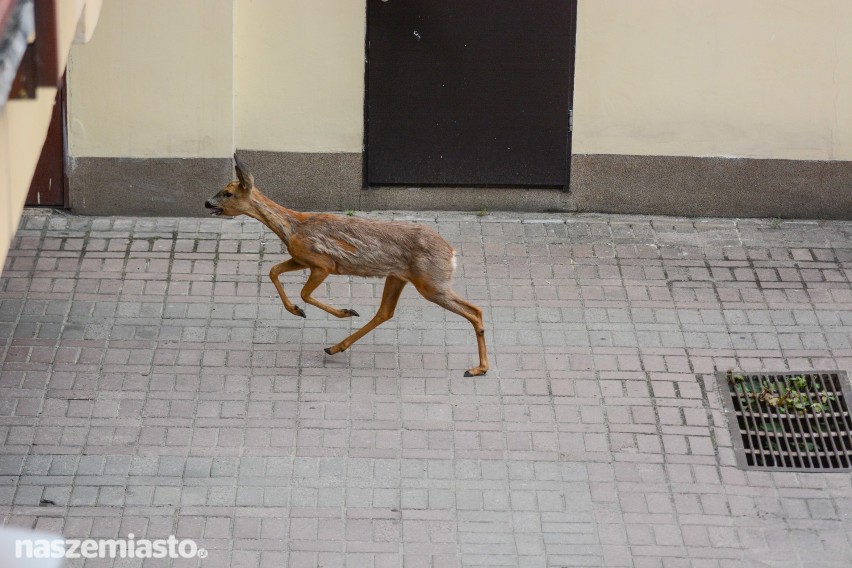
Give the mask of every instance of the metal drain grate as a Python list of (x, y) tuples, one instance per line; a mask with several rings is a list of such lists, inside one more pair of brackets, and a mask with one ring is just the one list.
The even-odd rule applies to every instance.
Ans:
[(716, 373), (717, 380), (728, 415), (734, 448), (740, 467), (803, 471), (852, 469), (852, 418), (849, 411), (849, 381), (846, 373), (838, 371), (821, 372), (751, 373), (737, 373), (731, 371)]

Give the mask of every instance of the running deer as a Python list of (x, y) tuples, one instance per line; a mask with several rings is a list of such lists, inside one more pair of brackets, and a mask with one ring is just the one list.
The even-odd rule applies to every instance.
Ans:
[(479, 365), (465, 372), (465, 376), (483, 376), (489, 368), (481, 309), (457, 295), (452, 288), (452, 278), (456, 265), (456, 253), (452, 246), (433, 230), (419, 224), (372, 220), (329, 214), (302, 213), (280, 206), (259, 191), (244, 164), (235, 155), (235, 167), (237, 178), (204, 204), (214, 216), (230, 216), (248, 215), (263, 223), (283, 241), (292, 258), (272, 267), (269, 275), (287, 311), (297, 316), (306, 317), (305, 312), (289, 300), (279, 279), (281, 273), (308, 269), (310, 274), (301, 292), (302, 300), (339, 318), (359, 316), (354, 310), (334, 308), (313, 298), (312, 293), (331, 274), (386, 278), (381, 303), (377, 313), (368, 323), (339, 343), (324, 350), (329, 355), (341, 352), (382, 323), (393, 317), (396, 305), (408, 281), (428, 300), (470, 321), (474, 328), (478, 345)]

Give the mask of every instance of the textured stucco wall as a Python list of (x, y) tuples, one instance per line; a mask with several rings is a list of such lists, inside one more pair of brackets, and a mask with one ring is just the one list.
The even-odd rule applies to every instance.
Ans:
[(70, 156), (109, 157), (227, 157), (233, 154), (233, 0), (107, 0), (103, 5), (97, 32), (89, 43), (72, 48), (68, 74), (68, 148)]
[(852, 3), (845, 0), (641, 0), (579, 0), (576, 66), (574, 153), (773, 158), (809, 160), (852, 160), (852, 23)]
[[(109, 0), (104, 5), (100, 30), (91, 43), (73, 49), (70, 76), (70, 152), (72, 156), (159, 157), (224, 157), (235, 148), (287, 152), (360, 152), (362, 143), (365, 3), (347, 0)], [(852, 160), (852, 91), (852, 3), (845, 0), (642, 0), (579, 0), (573, 153), (738, 157), (825, 160)]]
[(364, 52), (366, 13), (364, 2), (349, 0), (235, 0), (235, 100), (236, 144), (239, 149), (299, 152), (361, 152), (363, 140)]
[(69, 72), (69, 152), (72, 157), (230, 157), (235, 148), (306, 152), (361, 152), (363, 133), (363, 112), (365, 7), (362, 3), (342, 0), (109, 0), (104, 4), (99, 31), (90, 43), (73, 48)]

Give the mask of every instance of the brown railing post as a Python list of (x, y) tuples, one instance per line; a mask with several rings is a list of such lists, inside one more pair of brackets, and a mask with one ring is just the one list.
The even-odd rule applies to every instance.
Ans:
[(35, 0), (36, 55), (37, 71), (37, 86), (57, 87), (60, 80), (58, 45), (58, 33), (56, 0)]

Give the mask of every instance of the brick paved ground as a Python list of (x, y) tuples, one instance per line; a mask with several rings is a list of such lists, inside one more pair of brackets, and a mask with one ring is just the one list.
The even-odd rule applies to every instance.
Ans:
[[(309, 306), (306, 320), (285, 313), (265, 274), (282, 256), (280, 242), (254, 221), (25, 216), (0, 282), (0, 516), (5, 524), (63, 532), (68, 537), (192, 537), (211, 552), (201, 567), (488, 567), (635, 566), (639, 567), (848, 566), (852, 563), (852, 485), (850, 475), (748, 472), (737, 469), (712, 373), (716, 369), (852, 369), (852, 223), (774, 222), (579, 215), (473, 216), (419, 213), (410, 217), (435, 225), (462, 253), (457, 290), (484, 308), (493, 368), (486, 378), (464, 379), (461, 372), (476, 361), (470, 325), (406, 291), (396, 318), (340, 356), (327, 357), (321, 349), (338, 341), (377, 308), (381, 282), (332, 277), (316, 294), (364, 314), (357, 321), (337, 320)], [(283, 280), (294, 299), (305, 276), (293, 273)]]

